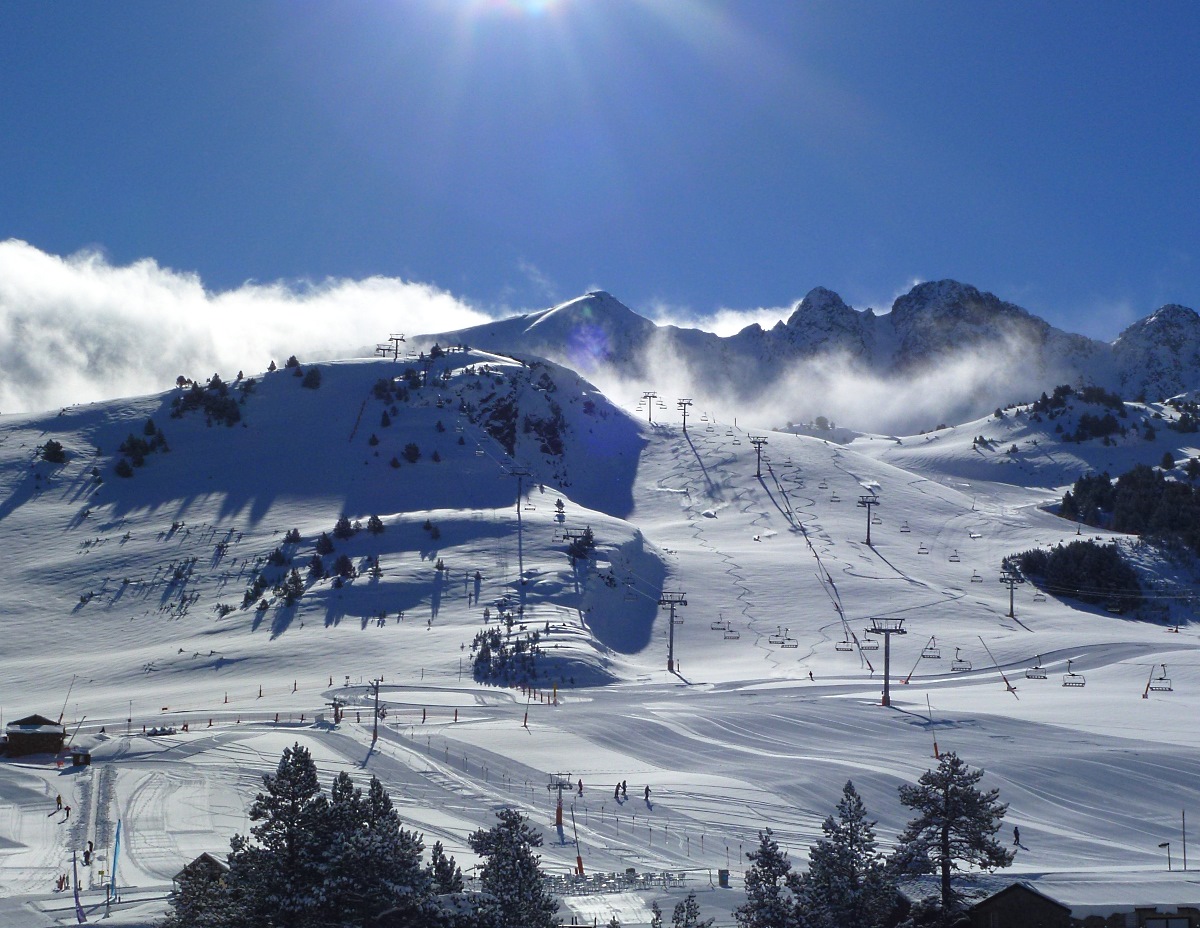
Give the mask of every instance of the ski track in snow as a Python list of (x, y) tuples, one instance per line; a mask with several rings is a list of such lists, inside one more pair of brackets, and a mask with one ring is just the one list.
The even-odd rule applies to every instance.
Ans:
[[(2, 700), (9, 715), (56, 712), (73, 672), (80, 678), (64, 710), (94, 746), (94, 766), (60, 771), (44, 759), (0, 765), (0, 891), (64, 907), (48, 889), (90, 838), (97, 848), (83, 885), (95, 900), (122, 821), (121, 886), (161, 894), (181, 865), (202, 851), (223, 853), (233, 832), (249, 832), (248, 806), (285, 747), (299, 740), (313, 751), (325, 786), (338, 771), (383, 778), (405, 822), (471, 865), (466, 837), (505, 804), (521, 809), (544, 831), (546, 867), (562, 873), (574, 865), (573, 831), (556, 832), (548, 775), (565, 772), (585, 782), (584, 796), (568, 795), (588, 871), (697, 868), (693, 884), (721, 922), (741, 895), (707, 890), (711, 869), (730, 865), (740, 890), (739, 857), (768, 825), (799, 864), (851, 778), (888, 845), (907, 820), (895, 790), (933, 765), (933, 742), (986, 769), (1024, 839), (1013, 870), (990, 879), (1025, 878), (1080, 903), (1120, 902), (1142, 884), (1151, 902), (1196, 901), (1188, 884), (1162, 873), (1160, 841), (1175, 839), (1180, 809), (1200, 806), (1200, 741), (1193, 715), (1200, 674), (1192, 601), (1165, 601), (1181, 632), (1018, 590), (1014, 620), (997, 570), (1004, 555), (1073, 538), (1074, 529), (1040, 507), (1057, 496), (1071, 467), (1122, 465), (1161, 456), (1164, 445), (1135, 440), (1116, 447), (1077, 445), (1051, 455), (1049, 435), (1029, 455), (984, 454), (967, 436), (984, 431), (1003, 447), (1023, 441), (1016, 415), (898, 441), (863, 437), (846, 446), (768, 430), (761, 477), (747, 430), (697, 418), (680, 428), (631, 420), (569, 374), (549, 368), (570, 437), (563, 460), (545, 456), (517, 430), (532, 474), (519, 501), (507, 458), (479, 423), (455, 408), (511, 386), (535, 410), (550, 396), (519, 381), (539, 373), (491, 355), (504, 379), (458, 375), (447, 386), (417, 394), (383, 428), (370, 390), (385, 362), (327, 364), (321, 390), (300, 392), (286, 372), (263, 379), (245, 406), (246, 429), (168, 416), (169, 394), (0, 421), (0, 529), (20, 536), (0, 605), (11, 632)], [(559, 700), (471, 682), (467, 644), (500, 597), (524, 605), (523, 625), (552, 626), (547, 653), (612, 681), (609, 686), (559, 687)], [(383, 516), (387, 532), (344, 543), (356, 562), (378, 552), (384, 577), (312, 583), (294, 611), (239, 609), (242, 592), (290, 527), (299, 528), (298, 567), (341, 513)], [(883, 653), (835, 649), (848, 628), (860, 644), (870, 616), (904, 618), (911, 634), (892, 640), (892, 710), (879, 707)], [(115, 447), (151, 415), (171, 437), (172, 453), (153, 455), (129, 482), (111, 475)], [(597, 562), (572, 573), (555, 532), (588, 525), (597, 536)], [(666, 611), (656, 606), (662, 589), (687, 592), (675, 640), (680, 674), (665, 672)], [(372, 747), (368, 680), (379, 674), (388, 714)], [(72, 454), (59, 469), (36, 460), (36, 448), (54, 434)], [(349, 706), (341, 727), (311, 724), (335, 695)], [(870, 547), (859, 494), (880, 494)], [(139, 726), (187, 722), (191, 733), (142, 737)], [(426, 457), (394, 469), (386, 462), (412, 440)], [(1142, 693), (1164, 663), (1175, 691)], [(1191, 575), (1156, 562), (1157, 575), (1184, 589)], [(73, 805), (70, 823), (50, 813), (58, 791)], [(940, 661), (918, 656), (931, 635), (944, 652)], [(1087, 686), (1062, 687), (1068, 659)], [(973, 663), (969, 672), (949, 670), (956, 650)], [(722, 616), (741, 634), (733, 640), (712, 626)], [(585, 390), (606, 415), (581, 412)], [(629, 800), (611, 798), (617, 781), (629, 780)], [(572, 475), (585, 505), (554, 475)], [(1023, 676), (1039, 657), (1048, 680)], [(281, 442), (286, 428), (288, 456), (263, 450)], [(427, 518), (442, 530), (437, 542), (421, 527)], [(300, 409), (307, 428), (289, 428)]]

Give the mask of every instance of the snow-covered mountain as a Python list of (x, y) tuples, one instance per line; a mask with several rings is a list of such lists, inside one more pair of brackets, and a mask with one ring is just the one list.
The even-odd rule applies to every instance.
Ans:
[[(1130, 404), (1108, 440), (1066, 442), (1063, 436), (1100, 409), (1074, 397), (1050, 418), (1023, 407), (919, 436), (862, 435), (844, 444), (769, 429), (758, 406), (737, 406), (738, 424), (696, 404), (686, 431), (625, 409), (572, 369), (528, 357), (528, 332), (558, 343), (591, 324), (581, 357), (613, 359), (651, 326), (609, 298), (596, 295), (495, 328), (495, 336), (522, 339), (524, 360), (475, 347), (412, 359), (327, 362), (37, 415), (0, 417), (0, 542), (6, 555), (0, 607), (6, 639), (0, 701), (9, 718), (63, 713), (77, 743), (92, 746), (93, 766), (58, 768), (49, 756), (1, 760), (0, 923), (74, 924), (75, 908), (52, 885), (90, 839), (98, 852), (80, 871), (85, 911), (100, 916), (122, 821), (118, 883), (126, 900), (109, 924), (149, 924), (181, 864), (248, 830), (247, 806), (286, 745), (309, 746), (326, 784), (336, 772), (381, 777), (409, 825), (471, 865), (465, 838), (503, 804), (522, 809), (545, 834), (545, 868), (565, 874), (580, 852), (589, 873), (675, 873), (629, 892), (563, 897), (564, 916), (645, 926), (651, 899), (668, 908), (693, 889), (705, 915), (725, 925), (744, 897), (739, 860), (768, 826), (799, 866), (851, 778), (888, 846), (909, 816), (896, 793), (934, 764), (934, 743), (987, 770), (1024, 842), (1012, 872), (966, 877), (981, 888), (1021, 877), (1077, 908), (1192, 901), (1193, 886), (1164, 871), (1160, 841), (1173, 840), (1180, 808), (1200, 805), (1195, 570), (1108, 531), (1087, 534), (1120, 545), (1148, 579), (1152, 607), (1139, 619), (1018, 587), (1011, 617), (1008, 590), (995, 579), (1004, 556), (1077, 537), (1048, 507), (1080, 473), (1196, 456), (1195, 436), (1168, 429), (1172, 408)], [(824, 340), (880, 348), (880, 326), (823, 291), (796, 312), (829, 320)], [(538, 649), (531, 686), (473, 678), (482, 640), (511, 658)], [(586, 788), (572, 799), (580, 845), (554, 827), (548, 777), (568, 772)], [(891, 710), (881, 708), (882, 643), (865, 632), (876, 617), (905, 619), (907, 635), (891, 639)], [(678, 330), (679, 345), (711, 340), (718, 351), (768, 334), (750, 331), (725, 340)], [(386, 714), (373, 741), (373, 679)], [(583, 559), (567, 554), (590, 529), (594, 546)], [(709, 878), (713, 869), (732, 869), (732, 890)], [(687, 600), (669, 626), (667, 594)], [(54, 811), (56, 793), (76, 810), (68, 821)], [(631, 801), (613, 800), (612, 785), (627, 779)], [(854, 505), (866, 493), (880, 498), (873, 512)]]
[[(1130, 327), (1112, 344), (1059, 330), (1015, 304), (953, 280), (923, 282), (895, 300), (888, 314), (850, 308), (834, 291), (816, 287), (797, 303), (787, 320), (765, 330), (756, 323), (729, 337), (673, 326), (658, 326), (600, 290), (545, 311), (428, 337), (512, 353), (541, 355), (573, 367), (605, 384), (614, 376), (652, 389), (657, 378), (684, 379), (686, 388), (713, 401), (732, 395), (743, 405), (768, 398), (792, 420), (815, 416), (808, 385), (828, 378), (830, 371), (894, 382), (898, 388), (951, 366), (972, 367), (987, 373), (966, 383), (946, 384), (939, 413), (947, 421), (977, 415), (1014, 400), (1031, 399), (1061, 383), (1099, 385), (1130, 397), (1161, 399), (1200, 386), (1200, 317), (1191, 309), (1168, 305)], [(875, 422), (866, 427), (903, 429), (912, 422)]]

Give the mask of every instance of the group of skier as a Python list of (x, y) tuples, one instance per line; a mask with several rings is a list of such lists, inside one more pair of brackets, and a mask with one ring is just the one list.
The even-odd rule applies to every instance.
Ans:
[[(614, 792), (614, 799), (620, 802), (628, 801), (627, 786), (627, 780), (622, 780), (615, 785)], [(648, 784), (644, 788), (644, 800), (649, 804), (651, 790)], [(580, 786), (579, 795), (582, 795), (582, 781), (580, 781)]]

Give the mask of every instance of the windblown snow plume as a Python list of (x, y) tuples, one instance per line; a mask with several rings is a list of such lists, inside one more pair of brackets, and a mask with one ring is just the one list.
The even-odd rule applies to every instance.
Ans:
[(222, 293), (208, 292), (197, 275), (164, 268), (149, 258), (118, 267), (92, 251), (59, 258), (19, 240), (0, 241), (0, 413), (31, 411), (69, 404), (157, 391), (171, 386), (180, 374), (195, 378), (259, 371), (294, 354), (304, 360), (327, 358), (332, 347), (373, 344), (396, 332), (419, 332), (446, 325), (447, 319), (466, 327), (488, 318), (445, 291), (429, 285), (384, 277), (314, 283), (250, 283)]

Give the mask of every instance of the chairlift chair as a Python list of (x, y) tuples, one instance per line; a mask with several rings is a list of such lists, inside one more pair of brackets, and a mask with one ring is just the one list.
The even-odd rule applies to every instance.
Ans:
[(862, 651), (874, 651), (879, 649), (879, 643), (877, 639), (865, 635), (859, 645)]
[(880, 525), (884, 522), (881, 517), (877, 515), (873, 516), (871, 521), (873, 525)]
[(1081, 687), (1085, 686), (1086, 682), (1084, 675), (1072, 671), (1071, 667), (1074, 659), (1068, 659), (1068, 672), (1063, 676), (1062, 685), (1065, 687)]
[(1162, 672), (1159, 677), (1153, 677), (1149, 684), (1149, 691), (1166, 692), (1173, 691), (1170, 678), (1166, 676), (1165, 664), (1161, 664)]
[(936, 637), (931, 637), (928, 643), (922, 651), (920, 657), (923, 659), (941, 659), (940, 649), (936, 643)]
[(780, 626), (777, 626), (777, 632), (768, 638), (769, 643), (778, 645), (783, 643), (786, 637), (783, 633)]
[(723, 637), (726, 640), (735, 640), (740, 639), (740, 632), (732, 627), (727, 627), (724, 632)]
[(904, 521), (901, 526), (899, 530), (902, 533), (909, 533), (911, 530), (907, 521)]
[(835, 493), (831, 494), (830, 501), (832, 503), (837, 503), (841, 502), (841, 498)]
[(842, 652), (849, 652), (853, 651), (853, 642), (847, 638), (847, 639), (842, 640), (835, 643), (835, 650)]
[(733, 445), (739, 445), (741, 444), (740, 439), (736, 438), (734, 438), (732, 442)]
[(1047, 674), (1045, 668), (1041, 665), (1040, 656), (1038, 654), (1036, 664), (1026, 670), (1025, 675), (1027, 679), (1034, 679), (1043, 680), (1047, 678)]
[(1046, 598), (1044, 592), (1040, 591), (1036, 591), (1033, 598), (1035, 602), (1040, 602), (1045, 601)]
[(917, 552), (920, 555), (927, 555), (930, 553), (930, 549), (922, 543), (919, 543), (919, 546)]
[(710, 627), (712, 630), (723, 631), (727, 628), (726, 620), (720, 619), (711, 622)]
[(956, 549), (948, 558), (949, 562), (954, 563), (959, 563), (961, 559)]
[(961, 649), (956, 647), (956, 655), (950, 668), (952, 672), (966, 672), (972, 670), (972, 665), (969, 660), (961, 657)]
[(826, 480), (822, 479), (817, 487), (820, 489), (828, 489), (828, 484)]
[(970, 579), (970, 582), (975, 583), (982, 583), (983, 579), (981, 575), (977, 571), (973, 571), (973, 573)]
[(784, 629), (783, 641), (781, 642), (780, 647), (786, 649), (794, 649), (798, 647), (798, 640), (790, 638), (788, 634), (789, 629)]

